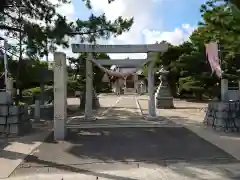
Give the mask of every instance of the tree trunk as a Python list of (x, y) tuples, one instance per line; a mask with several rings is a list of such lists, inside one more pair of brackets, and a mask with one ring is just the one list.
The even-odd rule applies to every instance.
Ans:
[[(21, 85), (22, 87), (20, 80), (21, 82), (21, 72), (22, 66), (21, 68), (22, 64), (22, 57), (23, 51), (22, 46), (23, 34), (20, 30), (19, 35), (19, 59), (17, 71), (16, 80), (16, 89), (19, 89), (19, 93), (17, 93), (16, 101), (16, 105), (18, 105), (20, 100), (22, 99), (22, 89)], [(19, 12), (18, 17), (20, 21), (21, 16), (21, 12), (20, 7), (19, 5)], [(20, 23), (20, 28), (21, 30), (21, 26), (22, 26)]]
[(20, 45), (20, 49), (19, 58), (17, 71), (16, 82), (16, 89), (19, 89), (19, 92), (17, 95), (16, 102), (17, 106), (19, 103), (19, 102), (22, 98), (22, 93), (19, 93), (21, 92), (22, 92), (21, 81), (21, 77), (22, 61), (22, 36), (21, 34), (23, 33), (20, 33), (20, 40), (19, 38)]

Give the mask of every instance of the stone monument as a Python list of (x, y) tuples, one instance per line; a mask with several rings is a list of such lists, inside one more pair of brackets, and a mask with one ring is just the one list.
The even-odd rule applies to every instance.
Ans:
[(173, 101), (173, 97), (172, 97), (170, 89), (168, 84), (167, 77), (168, 73), (169, 73), (163, 65), (158, 73), (160, 76), (159, 78), (161, 82), (160, 83), (155, 94), (156, 102), (156, 107), (160, 109), (169, 109), (174, 108)]

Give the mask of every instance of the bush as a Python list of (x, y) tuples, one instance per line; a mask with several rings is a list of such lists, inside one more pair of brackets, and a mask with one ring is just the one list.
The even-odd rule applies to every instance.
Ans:
[(27, 89), (23, 91), (23, 96), (34, 96), (39, 95), (41, 91), (40, 87), (37, 87), (33, 88)]
[(198, 80), (193, 79), (195, 78), (189, 77), (183, 77), (185, 78), (180, 78), (179, 81), (179, 87), (178, 92), (180, 95), (181, 96), (187, 96), (185, 95), (192, 97), (194, 97), (198, 99), (202, 99), (202, 95), (204, 94), (205, 90), (203, 86), (202, 86), (200, 81)]
[(70, 92), (81, 91), (85, 88), (84, 87), (78, 80), (68, 80), (67, 85), (67, 91)]
[(24, 105), (28, 103), (24, 102), (21, 102), (20, 100), (19, 105)]

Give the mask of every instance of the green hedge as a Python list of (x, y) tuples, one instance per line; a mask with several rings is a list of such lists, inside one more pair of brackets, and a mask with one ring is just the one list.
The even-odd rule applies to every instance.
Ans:
[(83, 91), (84, 89), (84, 85), (79, 82), (80, 81), (74, 80), (68, 80), (67, 86), (67, 90), (68, 92)]
[(27, 89), (23, 91), (23, 96), (34, 96), (39, 95), (41, 91), (40, 87), (37, 87), (33, 88)]

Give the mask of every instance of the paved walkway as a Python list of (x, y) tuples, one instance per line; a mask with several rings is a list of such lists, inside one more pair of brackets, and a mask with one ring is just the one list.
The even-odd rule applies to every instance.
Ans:
[(97, 121), (93, 122), (89, 121), (82, 121), (82, 119), (77, 116), (70, 118), (69, 125), (81, 124), (81, 128), (101, 128), (105, 127), (106, 128), (129, 127), (159, 127), (168, 126), (166, 127), (175, 126), (173, 127), (180, 126), (175, 123), (166, 119), (162, 118), (161, 117), (161, 121), (149, 121), (144, 119), (144, 116), (142, 116), (141, 108), (139, 106), (136, 96), (130, 95), (121, 96), (117, 96), (111, 95), (110, 97), (102, 96), (101, 95), (100, 102), (102, 105), (103, 110), (100, 109), (98, 113), (95, 113), (96, 118), (97, 116)]
[[(33, 145), (27, 151), (26, 144), (23, 140), (21, 145), (15, 143), (15, 147), (7, 146), (2, 152), (0, 162), (0, 176), (5, 177), (20, 163), (22, 158), (31, 153), (22, 164), (14, 171), (9, 179), (55, 179), (104, 180), (147, 180), (168, 180), (183, 179), (188, 180), (192, 179), (201, 180), (231, 180), (240, 179), (240, 165), (237, 160), (240, 160), (240, 147), (239, 138), (235, 136), (225, 136), (201, 125), (203, 117), (203, 112), (204, 104), (185, 103), (181, 100), (174, 103), (183, 108), (172, 110), (159, 110), (160, 118), (156, 121), (147, 121), (143, 117), (147, 112), (147, 101), (146, 96), (122, 96), (118, 97), (114, 96), (100, 96), (102, 104), (106, 108), (96, 115), (100, 118), (94, 123), (83, 123), (81, 131), (76, 133), (70, 133), (67, 141), (55, 143), (50, 136), (46, 142), (36, 141), (37, 137), (33, 141), (40, 142)], [(7, 157), (4, 152), (12, 152)]]
[[(167, 117), (176, 123), (182, 125), (204, 139), (208, 141), (227, 152), (239, 160), (240, 160), (240, 134), (227, 133), (223, 132), (215, 131), (210, 127), (206, 127), (206, 126), (202, 124), (204, 117), (205, 114), (203, 110), (206, 106), (206, 104), (202, 103), (191, 103), (184, 101), (176, 101), (174, 102), (176, 109), (171, 110), (165, 109), (158, 110), (158, 114), (161, 116)], [(141, 105), (141, 106), (143, 113), (147, 111), (147, 96), (142, 96), (138, 98)]]

